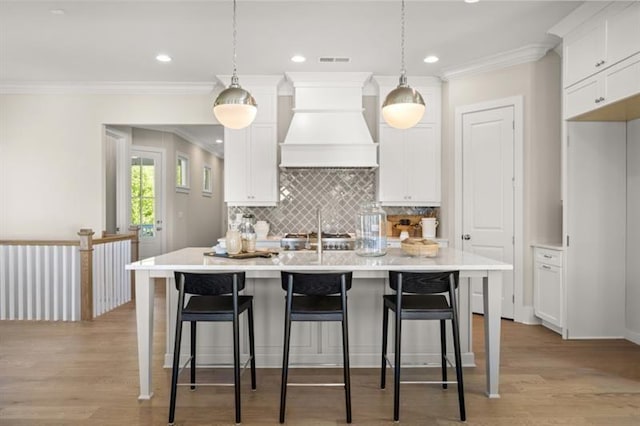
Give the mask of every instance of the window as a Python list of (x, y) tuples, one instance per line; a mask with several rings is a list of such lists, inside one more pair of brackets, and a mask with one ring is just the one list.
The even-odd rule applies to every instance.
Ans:
[(153, 158), (142, 158), (135, 156), (131, 160), (131, 224), (141, 226), (140, 238), (142, 239), (155, 237), (155, 196), (154, 176), (156, 164)]
[(203, 180), (202, 191), (204, 196), (212, 196), (212, 170), (210, 166), (206, 165), (203, 168)]
[(182, 153), (177, 152), (176, 171), (176, 190), (179, 192), (189, 192), (190, 187), (189, 176), (190, 169), (189, 166), (189, 159), (187, 155)]

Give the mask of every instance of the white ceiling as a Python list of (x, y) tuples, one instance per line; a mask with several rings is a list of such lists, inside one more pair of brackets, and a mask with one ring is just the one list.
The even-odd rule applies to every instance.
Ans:
[[(134, 82), (216, 83), (215, 75), (229, 75), (232, 70), (232, 0), (168, 1), (104, 1), (100, 0), (62, 1), (0, 0), (0, 84)], [(243, 74), (281, 74), (286, 71), (364, 71), (382, 75), (398, 75), (400, 67), (400, 1), (365, 1), (361, 0), (325, 1), (300, 0), (296, 1), (238, 0), (237, 10), (238, 30), (237, 62), (241, 84)], [(533, 44), (553, 47), (560, 39), (545, 32), (583, 2), (573, 1), (482, 1), (469, 5), (460, 0), (440, 1), (406, 0), (405, 66), (409, 75), (438, 75), (482, 58)], [(352, 62), (345, 64), (317, 62), (320, 56), (349, 57)], [(169, 54), (174, 60), (163, 65), (154, 59), (159, 52)], [(422, 58), (433, 53), (441, 58), (437, 64), (425, 64)], [(295, 54), (303, 54), (308, 60), (298, 65), (289, 60)], [(201, 139), (215, 138), (214, 134), (202, 135), (206, 128), (191, 130)], [(65, 14), (52, 14), (53, 9), (63, 9)]]

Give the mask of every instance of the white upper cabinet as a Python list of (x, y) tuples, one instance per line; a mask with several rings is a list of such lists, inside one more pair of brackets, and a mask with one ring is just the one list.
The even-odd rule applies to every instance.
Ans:
[(632, 3), (630, 4), (614, 4), (605, 10), (597, 17), (587, 22), (565, 37), (563, 58), (564, 64), (564, 88), (568, 87), (629, 57), (640, 51), (640, 3)]
[(225, 201), (231, 206), (275, 206), (277, 202), (278, 189), (277, 184), (277, 154), (276, 125), (258, 123), (241, 130), (225, 129), (225, 178), (224, 182), (225, 192)]
[(413, 128), (405, 130), (396, 129), (386, 125), (380, 125), (380, 138), (379, 193), (379, 200), (383, 205), (394, 206), (439, 206), (441, 201), (440, 160), (440, 130), (439, 125), (419, 124)]

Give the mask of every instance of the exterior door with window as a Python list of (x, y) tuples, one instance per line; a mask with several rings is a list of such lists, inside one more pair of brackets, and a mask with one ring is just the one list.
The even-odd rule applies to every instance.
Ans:
[(161, 152), (133, 148), (131, 152), (130, 169), (131, 182), (130, 187), (130, 224), (140, 226), (139, 239), (139, 258), (143, 259), (161, 254), (164, 250), (163, 216), (162, 207), (162, 170), (163, 164)]

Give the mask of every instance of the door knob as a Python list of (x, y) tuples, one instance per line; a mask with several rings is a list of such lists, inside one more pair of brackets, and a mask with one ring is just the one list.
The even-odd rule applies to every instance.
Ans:
[(472, 237), (468, 234), (464, 234), (463, 236), (462, 234), (462, 239), (465, 240), (470, 240), (471, 238)]

